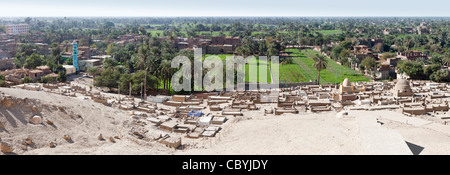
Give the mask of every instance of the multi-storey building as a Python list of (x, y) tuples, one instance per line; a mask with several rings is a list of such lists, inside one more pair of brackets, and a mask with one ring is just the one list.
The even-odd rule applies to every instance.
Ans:
[(421, 52), (422, 51), (418, 51), (412, 50), (414, 51), (408, 51), (401, 53), (396, 53), (401, 57), (403, 58), (401, 59), (413, 60), (413, 61), (418, 59), (420, 58), (424, 59), (428, 59), (428, 55)]
[(6, 33), (9, 34), (18, 34), (27, 33), (29, 30), (29, 25), (27, 24), (10, 24), (5, 26), (6, 29)]

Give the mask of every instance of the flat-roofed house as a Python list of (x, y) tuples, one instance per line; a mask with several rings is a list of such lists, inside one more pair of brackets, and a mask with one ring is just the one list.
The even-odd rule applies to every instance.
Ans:
[(36, 69), (34, 70), (29, 71), (28, 76), (34, 81), (40, 80), (41, 77), (44, 76), (44, 72), (41, 70)]
[(376, 78), (379, 79), (385, 79), (389, 78), (390, 72), (391, 70), (390, 65), (386, 64), (382, 64), (378, 69), (377, 67)]
[(187, 42), (178, 42), (177, 45), (179, 50), (185, 49), (189, 47), (189, 43)]
[(425, 54), (420, 51), (417, 51), (413, 50), (411, 51), (407, 51), (402, 53), (398, 53), (399, 56), (403, 57), (403, 59), (411, 60), (415, 61), (414, 60), (420, 59), (418, 58), (428, 59), (428, 55)]
[(15, 67), (15, 63), (13, 58), (5, 58), (1, 59), (0, 57), (0, 71), (9, 69), (13, 69)]
[(211, 44), (214, 45), (223, 45), (224, 43), (224, 37), (222, 36), (218, 36), (214, 37), (211, 37)]
[(64, 67), (66, 71), (66, 75), (67, 75), (71, 74), (76, 73), (76, 70), (75, 66), (71, 65), (63, 65), (63, 67)]
[(224, 46), (223, 44), (223, 52), (226, 54), (233, 54), (234, 52), (233, 46), (229, 44), (225, 44)]
[(50, 74), (51, 72), (50, 67), (46, 65), (42, 66), (39, 66), (35, 68), (38, 70), (44, 71), (43, 72), (45, 75), (47, 74)]
[(353, 46), (354, 50), (354, 52), (369, 51), (369, 47), (365, 45), (355, 45), (357, 46)]
[(208, 47), (207, 45), (207, 49), (206, 53), (209, 54), (219, 54), (223, 53), (223, 46), (221, 45), (209, 45)]
[(103, 63), (102, 62), (100, 59), (89, 59), (87, 60), (80, 60), (80, 70), (82, 71), (86, 71), (90, 68), (94, 67), (99, 66)]

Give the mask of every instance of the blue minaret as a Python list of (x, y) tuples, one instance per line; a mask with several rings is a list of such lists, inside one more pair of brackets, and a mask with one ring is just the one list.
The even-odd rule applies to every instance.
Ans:
[(76, 69), (77, 73), (79, 71), (78, 62), (78, 58), (77, 43), (75, 39), (73, 42), (73, 65)]

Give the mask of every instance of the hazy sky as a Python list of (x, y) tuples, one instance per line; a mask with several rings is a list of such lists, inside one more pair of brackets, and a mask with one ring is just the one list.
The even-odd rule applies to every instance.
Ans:
[(450, 0), (219, 0), (115, 0), (8, 0), (0, 0), (0, 16), (90, 16), (450, 16)]

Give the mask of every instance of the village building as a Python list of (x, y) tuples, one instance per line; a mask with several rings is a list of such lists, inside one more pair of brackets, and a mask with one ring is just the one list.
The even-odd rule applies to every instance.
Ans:
[(209, 46), (207, 43), (206, 48), (206, 54), (233, 54), (235, 50), (241, 43), (241, 39), (238, 37), (228, 37), (218, 36), (216, 37), (211, 37), (211, 40)]
[(228, 54), (233, 54), (234, 52), (233, 45), (229, 44), (224, 44), (223, 47), (223, 53)]
[(422, 23), (417, 27), (416, 28), (417, 34), (421, 35), (424, 34), (430, 34), (432, 29), (427, 27), (426, 24), (427, 23)]
[(44, 72), (41, 70), (36, 70), (38, 69), (29, 71), (28, 76), (29, 77), (34, 81), (32, 82), (37, 82), (35, 81), (40, 80), (41, 77), (44, 76)]
[(396, 57), (394, 58), (390, 58), (386, 59), (386, 61), (384, 63), (394, 67), (396, 67), (398, 63), (399, 60), (400, 62), (401, 58), (400, 57)]
[(88, 46), (78, 46), (78, 59), (81, 60), (85, 60), (89, 59), (91, 51), (90, 47)]
[(377, 44), (383, 44), (384, 39), (383, 41), (383, 39), (375, 38), (370, 39), (360, 38), (362, 39), (358, 39), (357, 44), (358, 45), (364, 45), (368, 47), (368, 48), (372, 48), (373, 47)]
[(6, 48), (7, 44), (14, 43), (15, 43), (16, 40), (14, 39), (0, 39), (0, 48), (1, 48), (5, 51), (9, 51), (7, 47)]
[(79, 64), (80, 70), (81, 71), (87, 71), (89, 68), (101, 66), (102, 65), (102, 61), (99, 59), (89, 59), (87, 60), (80, 60)]
[(187, 42), (178, 42), (177, 45), (179, 50), (185, 49), (189, 48), (189, 43)]
[(223, 45), (208, 45), (206, 51), (207, 54), (222, 54), (223, 52)]
[(76, 73), (76, 67), (72, 65), (63, 65), (63, 66), (66, 71), (66, 75), (68, 75)]
[(218, 37), (211, 37), (211, 44), (214, 45), (223, 45), (224, 43), (224, 37), (220, 36), (216, 36)]
[(376, 77), (374, 78), (379, 79), (385, 79), (389, 78), (392, 73), (395, 73), (394, 69), (391, 68), (391, 65), (387, 64), (381, 64), (377, 69), (376, 74), (375, 72)]
[[(180, 50), (184, 49), (188, 49), (201, 48), (202, 50), (202, 54), (233, 54), (235, 50), (238, 46), (240, 46), (241, 39), (238, 37), (231, 37), (215, 36), (210, 38), (212, 39), (205, 39), (205, 36), (198, 36), (195, 38), (185, 38), (177, 37), (177, 38), (173, 40), (173, 45)], [(158, 41), (162, 42), (163, 41), (170, 41), (166, 38), (158, 38)]]
[(27, 24), (10, 24), (5, 26), (6, 32), (8, 34), (13, 34), (11, 35), (19, 34), (28, 33), (29, 29), (29, 25)]
[(39, 46), (40, 49), (39, 49), (38, 53), (42, 55), (45, 55), (50, 53), (49, 46), (48, 44), (44, 43), (33, 43), (38, 46)]
[(101, 61), (102, 61), (106, 58), (111, 58), (111, 56), (109, 55), (93, 55), (95, 56), (91, 56), (90, 59), (97, 59)]
[(366, 45), (355, 45), (357, 46), (353, 46), (354, 50), (354, 52), (360, 52), (369, 51), (370, 50), (368, 46)]
[(41, 70), (46, 76), (46, 74), (50, 74), (51, 72), (50, 67), (46, 65), (42, 65), (44, 66), (37, 66), (36, 69), (39, 70)]
[(423, 53), (424, 52), (418, 51), (414, 51), (413, 49), (413, 51), (399, 52), (397, 54), (401, 59), (405, 60), (409, 60), (414, 61), (421, 58), (422, 59), (428, 59), (428, 55)]
[(13, 58), (0, 58), (0, 71), (6, 70), (9, 69), (13, 69), (15, 67), (15, 63)]
[(11, 56), (10, 52), (8, 51), (6, 51), (0, 50), (0, 59), (6, 58), (10, 58)]
[(356, 57), (357, 58), (359, 63), (363, 62), (361, 61), (363, 60), (367, 57), (374, 57), (372, 50), (366, 45), (355, 45), (357, 46), (353, 46), (353, 53), (354, 57)]
[(415, 33), (415, 28), (407, 27), (402, 29), (401, 28), (401, 32), (404, 34), (411, 34)]

